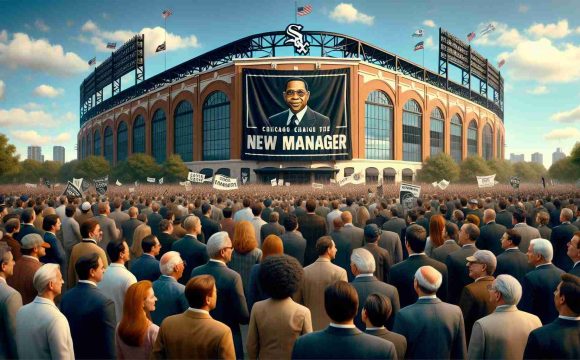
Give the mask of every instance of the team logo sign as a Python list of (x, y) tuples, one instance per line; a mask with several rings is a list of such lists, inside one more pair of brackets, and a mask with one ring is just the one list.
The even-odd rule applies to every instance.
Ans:
[(304, 26), (297, 24), (289, 24), (286, 29), (286, 34), (288, 38), (285, 42), (285, 44), (293, 44), (295, 50), (298, 54), (305, 55), (309, 53), (310, 42), (305, 41), (304, 35), (301, 32)]

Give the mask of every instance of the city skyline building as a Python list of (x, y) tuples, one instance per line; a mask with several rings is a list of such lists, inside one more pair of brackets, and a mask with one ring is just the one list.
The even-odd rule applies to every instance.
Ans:
[(53, 161), (60, 162), (58, 163), (64, 164), (65, 162), (65, 148), (62, 146), (53, 146)]
[(32, 160), (38, 161), (39, 162), (43, 162), (42, 148), (39, 146), (28, 146), (27, 157), (27, 159)]
[(566, 157), (566, 154), (563, 152), (562, 151), (560, 147), (558, 147), (555, 152), (552, 153), (552, 164), (553, 164), (562, 159)]
[(538, 152), (536, 152), (531, 155), (531, 161), (534, 163), (543, 164), (543, 154)]
[(525, 161), (525, 156), (524, 154), (520, 154), (510, 153), (510, 162), (514, 163), (523, 162)]

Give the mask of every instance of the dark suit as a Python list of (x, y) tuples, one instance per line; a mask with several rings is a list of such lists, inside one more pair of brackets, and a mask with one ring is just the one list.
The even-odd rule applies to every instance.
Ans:
[(393, 217), (382, 225), (382, 230), (392, 231), (399, 235), (402, 247), (403, 255), (403, 259), (407, 258), (409, 254), (408, 254), (405, 246), (404, 245), (405, 241), (404, 236), (404, 232), (406, 228), (407, 224), (406, 224), (405, 220), (398, 217)]
[(326, 223), (323, 218), (315, 214), (311, 214), (307, 213), (307, 214), (298, 218), (299, 230), (307, 241), (304, 258), (304, 266), (307, 266), (313, 263), (318, 257), (315, 246), (318, 239), (321, 237), (326, 235)]
[(520, 251), (516, 246), (515, 248), (507, 249), (497, 257), (497, 265), (495, 273), (496, 278), (500, 274), (507, 274), (512, 276), (522, 283), (525, 276), (531, 269), (532, 271), (532, 266), (528, 262), (527, 255)]
[(552, 264), (548, 264), (536, 268), (528, 273), (524, 278), (522, 285), (522, 297), (520, 303), (520, 309), (538, 316), (543, 324), (547, 324), (558, 317), (558, 312), (555, 307), (554, 302), (554, 292), (561, 280), (560, 276), (565, 272)]
[(551, 240), (553, 247), (554, 254), (553, 255), (553, 261), (554, 265), (563, 270), (568, 271), (572, 268), (573, 264), (571, 259), (567, 255), (567, 243), (571, 240), (578, 228), (570, 223), (566, 223), (555, 227), (552, 229)]
[(388, 251), (378, 246), (377, 242), (366, 244), (363, 248), (369, 251), (373, 256), (375, 260), (375, 270), (374, 275), (381, 281), (388, 282), (389, 277), (389, 273), (392, 262), (391, 257)]
[(57, 239), (55, 235), (47, 231), (44, 235), (44, 241), (51, 245), (51, 247), (46, 249), (46, 255), (39, 260), (44, 264), (49, 263), (59, 264), (61, 269), (66, 269), (65, 262), (66, 264), (66, 256), (61, 242)]
[(473, 326), (477, 320), (492, 313), (495, 309), (495, 304), (491, 304), (488, 290), (488, 286), (492, 284), (494, 280), (494, 276), (486, 276), (473, 283), (466, 286), (462, 291), (459, 302), (459, 306), (461, 309), (464, 316), (466, 339), (470, 339)]
[(432, 258), (443, 263), (445, 263), (446, 260), (448, 255), (462, 248), (452, 239), (448, 239), (440, 246), (432, 250)]
[(398, 234), (394, 232), (390, 231), (383, 230), (380, 237), (378, 241), (379, 246), (384, 249), (388, 251), (391, 257), (392, 264), (396, 264), (403, 261), (402, 243)]
[(550, 228), (546, 225), (541, 225), (537, 227), (538, 231), (540, 232), (541, 238), (548, 240), (551, 240), (552, 229)]
[(346, 237), (341, 228), (337, 231), (336, 229), (330, 233), (330, 235), (335, 243), (337, 250), (336, 256), (333, 263), (346, 270), (349, 281), (350, 281), (354, 278), (350, 266), (350, 257), (352, 252), (351, 247), (351, 243), (347, 237)]
[(481, 250), (488, 250), (494, 253), (496, 256), (503, 252), (501, 245), (501, 239), (506, 230), (506, 227), (493, 221), (481, 227), (480, 231), (480, 235), (476, 242), (476, 247)]
[(161, 232), (158, 237), (158, 239), (161, 245), (161, 249), (159, 254), (157, 257), (159, 260), (166, 252), (171, 251), (173, 243), (177, 240), (172, 234), (164, 233), (166, 232)]
[(299, 261), (302, 266), (304, 266), (304, 262), (305, 250), (307, 245), (307, 241), (297, 232), (286, 232), (280, 236), (282, 240), (284, 249), (284, 253), (291, 256), (295, 258)]
[(190, 307), (184, 294), (185, 286), (176, 281), (174, 278), (167, 276), (160, 276), (159, 279), (153, 282), (153, 287), (154, 293), (158, 300), (156, 304), (156, 309), (151, 314), (151, 318), (154, 323), (159, 326), (166, 317), (182, 313)]
[(200, 219), (202, 230), (205, 240), (206, 243), (212, 235), (220, 231), (221, 231), (221, 227), (218, 222), (215, 221), (203, 215)]
[(363, 333), (358, 328), (339, 328), (328, 326), (326, 329), (304, 335), (298, 338), (295, 343), (291, 358), (294, 359), (396, 359), (397, 357), (395, 346), (390, 342), (371, 335)]
[(392, 314), (385, 326), (389, 329), (393, 328), (395, 318), (400, 309), (399, 294), (395, 287), (378, 280), (375, 276), (359, 276), (350, 283), (356, 289), (359, 299), (359, 307), (354, 322), (357, 327), (361, 330), (365, 331), (365, 325), (361, 317), (362, 309), (369, 295), (375, 293), (384, 295), (390, 300), (392, 308)]
[(194, 268), (203, 265), (207, 263), (209, 259), (206, 248), (206, 245), (202, 243), (192, 236), (188, 235), (173, 243), (172, 250), (180, 253), (181, 257), (186, 263), (183, 275), (179, 280), (181, 284), (185, 285), (190, 278), (190, 274)]
[(152, 256), (145, 253), (131, 263), (130, 270), (135, 276), (138, 281), (145, 280), (154, 281), (158, 279), (161, 274), (160, 270), (159, 261)]
[(152, 233), (158, 237), (161, 232), (161, 231), (159, 227), (159, 224), (163, 218), (159, 213), (152, 213), (148, 215), (148, 219), (147, 223), (151, 228)]
[(285, 231), (284, 227), (279, 224), (276, 222), (270, 222), (268, 223), (263, 225), (260, 229), (260, 235), (261, 243), (263, 243), (264, 239), (268, 236), (272, 234), (273, 234), (280, 237)]
[(447, 266), (449, 277), (448, 302), (454, 304), (458, 304), (460, 295), (463, 288), (467, 285), (472, 283), (474, 281), (469, 276), (469, 271), (466, 265), (467, 261), (466, 258), (474, 254), (478, 249), (473, 245), (464, 245), (462, 248), (450, 254), (447, 258), (445, 262)]
[(21, 223), (20, 230), (17, 234), (16, 232), (13, 237), (14, 237), (20, 244), (23, 237), (29, 234), (34, 233), (38, 234), (42, 236), (43, 235), (41, 231), (36, 228), (31, 224), (29, 224)]
[(529, 336), (527, 345), (524, 354), (524, 359), (580, 359), (580, 321), (557, 318), (551, 323), (532, 331)]
[[(297, 126), (301, 127), (311, 127), (315, 126), (318, 127), (322, 126), (326, 127), (330, 126), (330, 119), (326, 116), (319, 113), (313, 110), (308, 106), (305, 113), (300, 122)], [(283, 127), (287, 126), (288, 119), (289, 118), (290, 110), (288, 109), (281, 112), (271, 116), (268, 119), (270, 126), (276, 126)], [(288, 126), (292, 127), (297, 125), (290, 123)]]
[(406, 359), (466, 359), (467, 351), (463, 316), (458, 306), (445, 303), (437, 298), (421, 298), (415, 303), (402, 309), (396, 317), (393, 331), (402, 335), (407, 339), (407, 346)]
[(270, 214), (272, 213), (273, 209), (270, 207), (265, 207), (260, 215), (261, 218), (266, 222), (270, 222)]
[(580, 263), (577, 263), (569, 272), (569, 273), (580, 277)]
[(512, 219), (514, 214), (506, 210), (500, 210), (496, 215), (496, 223), (502, 225), (506, 227), (506, 229), (510, 229), (513, 228)]
[(443, 278), (442, 284), (437, 293), (438, 297), (442, 299), (447, 299), (447, 289), (448, 273), (446, 265), (430, 258), (424, 254), (416, 254), (418, 255), (413, 255), (400, 263), (393, 266), (390, 271), (390, 283), (397, 288), (399, 292), (400, 304), (401, 308), (413, 304), (418, 298), (413, 286), (415, 273), (420, 267), (429, 265), (433, 267), (441, 273)]
[(116, 322), (114, 302), (103, 294), (101, 290), (91, 284), (83, 283), (78, 283), (75, 287), (67, 291), (62, 298), (60, 306), (62, 312), (68, 320), (73, 341), (74, 347), (75, 357), (79, 359), (85, 358), (102, 359), (115, 359), (115, 332)]
[(405, 337), (399, 334), (392, 332), (385, 328), (379, 328), (381, 329), (365, 330), (365, 333), (382, 338), (391, 342), (394, 344), (397, 354), (397, 359), (401, 360), (405, 359), (407, 344)]
[(202, 275), (211, 275), (215, 278), (218, 294), (216, 308), (209, 313), (215, 319), (229, 326), (232, 331), (237, 358), (243, 358), (243, 349), (240, 324), (247, 324), (249, 320), (249, 314), (246, 300), (240, 275), (235, 271), (230, 269), (224, 264), (220, 262), (210, 261), (205, 265), (199, 266), (192, 271), (191, 277)]
[(135, 229), (140, 225), (143, 224), (141, 221), (135, 218), (131, 218), (125, 222), (121, 225), (123, 239), (127, 242), (130, 248), (133, 242), (133, 237)]

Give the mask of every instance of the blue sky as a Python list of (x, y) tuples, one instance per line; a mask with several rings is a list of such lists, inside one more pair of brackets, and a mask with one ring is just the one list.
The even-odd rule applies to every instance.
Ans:
[[(170, 67), (232, 41), (256, 33), (282, 30), (294, 20), (294, 1), (281, 0), (217, 1), (32, 1), (0, 0), (0, 132), (7, 134), (24, 160), (27, 145), (41, 145), (46, 159), (52, 159), (52, 145), (65, 145), (67, 162), (76, 157), (75, 144), (79, 123), (79, 86), (90, 70), (87, 61), (96, 55), (98, 63), (111, 54), (104, 47), (108, 41), (115, 41), (119, 45), (137, 33), (146, 33), (146, 78), (150, 77), (164, 70), (164, 54), (154, 54), (154, 48), (164, 40), (161, 12), (166, 7), (174, 12), (167, 22), (168, 41), (167, 66)], [(533, 152), (543, 153), (545, 166), (550, 167), (552, 152), (559, 146), (568, 154), (576, 141), (580, 141), (580, 10), (577, 1), (412, 1), (366, 0), (339, 1), (305, 0), (297, 5), (312, 4), (313, 13), (298, 19), (305, 29), (338, 32), (361, 39), (420, 64), (423, 54), (411, 50), (417, 39), (410, 36), (417, 28), (425, 29), (425, 65), (432, 70), (437, 70), (438, 28), (442, 27), (462, 38), (471, 31), (478, 32), (489, 23), (495, 24), (496, 30), (482, 38), (477, 38), (472, 44), (478, 52), (495, 63), (505, 57), (506, 63), (502, 70), (506, 86), (505, 101), (506, 153), (524, 153), (528, 162)]]

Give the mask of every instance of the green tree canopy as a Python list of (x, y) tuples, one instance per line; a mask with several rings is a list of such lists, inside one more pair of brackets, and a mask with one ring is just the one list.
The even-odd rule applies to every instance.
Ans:
[(131, 155), (126, 162), (120, 162), (121, 169), (125, 168), (127, 176), (120, 177), (126, 182), (129, 181), (137, 181), (144, 182), (147, 177), (159, 177), (161, 173), (161, 167), (156, 162), (154, 158), (149, 155), (141, 153)]
[(179, 154), (173, 154), (169, 156), (163, 164), (162, 169), (163, 176), (165, 181), (169, 182), (186, 181), (189, 170), (182, 160)]
[(20, 171), (19, 164), (19, 155), (16, 154), (16, 148), (13, 144), (9, 144), (7, 135), (0, 133), (0, 177), (3, 177), (16, 174)]
[(488, 166), (496, 175), (495, 180), (496, 180), (502, 183), (508, 183), (510, 178), (515, 175), (512, 164), (508, 160), (502, 159), (493, 159), (486, 162)]
[(459, 177), (459, 167), (449, 155), (444, 153), (441, 153), (435, 156), (427, 158), (423, 164), (421, 169), (418, 173), (418, 177), (419, 181), (430, 182), (439, 181), (443, 179), (450, 181), (456, 181)]
[(460, 174), (459, 178), (460, 182), (467, 183), (473, 183), (477, 182), (476, 176), (486, 176), (491, 175), (494, 173), (488, 166), (485, 160), (478, 156), (470, 156), (463, 160), (460, 165)]
[(72, 181), (73, 178), (79, 178), (84, 176), (79, 176), (78, 172), (78, 168), (80, 163), (80, 161), (75, 159), (62, 165), (59, 171), (59, 181), (64, 182), (68, 181)]
[(76, 178), (84, 177), (83, 178), (93, 179), (108, 175), (110, 175), (110, 166), (108, 161), (102, 156), (90, 156), (80, 161), (76, 169)]
[(549, 176), (560, 181), (565, 182), (574, 182), (580, 178), (580, 165), (576, 165), (572, 160), (572, 156), (570, 156), (556, 162), (552, 164), (548, 172)]

